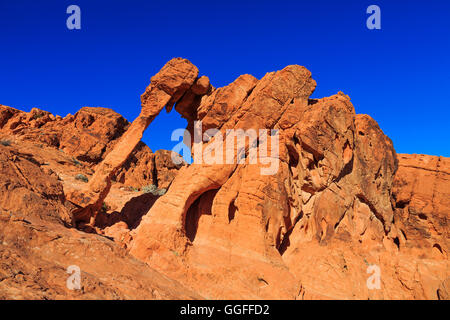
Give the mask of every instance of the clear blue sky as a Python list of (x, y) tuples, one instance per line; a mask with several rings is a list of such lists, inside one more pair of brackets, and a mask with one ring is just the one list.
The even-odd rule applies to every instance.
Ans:
[[(142, 1), (50, 0), (44, 1), (0, 0), (0, 103), (28, 111), (35, 106), (63, 116), (76, 112), (81, 106), (99, 106), (112, 108), (131, 121), (139, 114), (140, 96), (154, 74), (172, 57), (183, 57), (191, 60), (216, 87), (227, 85), (241, 74), (248, 73), (260, 78), (267, 72), (281, 69), (290, 64), (301, 64), (311, 70), (318, 84), (314, 97), (328, 96), (342, 91), (350, 96), (357, 112), (371, 115), (393, 141), (397, 152), (450, 156), (450, 1), (379, 0), (307, 1), (298, 0), (284, 1), (243, 0), (239, 1), (166, 1), (152, 0)], [(170, 134), (174, 128), (184, 128), (186, 123), (174, 112), (167, 115), (164, 110), (146, 132), (143, 140), (153, 149), (171, 149), (175, 142), (170, 142)], [(366, 25), (366, 7), (376, 3), (381, 9), (381, 30), (367, 30)], [(66, 29), (66, 9), (71, 3), (81, 7), (81, 30)]]

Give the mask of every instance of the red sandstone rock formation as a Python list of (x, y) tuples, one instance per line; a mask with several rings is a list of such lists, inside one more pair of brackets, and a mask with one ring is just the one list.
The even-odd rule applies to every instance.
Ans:
[(178, 58), (170, 61), (162, 68), (160, 72), (151, 79), (151, 83), (141, 98), (142, 104), (142, 109), (140, 115), (133, 122), (114, 147), (112, 151), (107, 154), (105, 158), (97, 167), (94, 175), (85, 190), (75, 192), (67, 195), (68, 199), (78, 207), (73, 213), (77, 221), (89, 221), (91, 226), (95, 224), (95, 219), (111, 187), (111, 181), (113, 177), (121, 167), (127, 160), (140, 141), (145, 130), (153, 120), (165, 106), (169, 107), (176, 103), (183, 95), (194, 83), (198, 74), (198, 69), (186, 60)]
[[(399, 231), (391, 199), (395, 173), (397, 169), (397, 157), (391, 142), (369, 116), (356, 114), (349, 98), (343, 94), (317, 100), (308, 100), (316, 85), (308, 70), (298, 66), (290, 66), (280, 71), (268, 74), (259, 81), (251, 76), (242, 76), (225, 88), (203, 90), (203, 96), (186, 95), (175, 108), (188, 120), (188, 129), (193, 133), (193, 121), (202, 119), (203, 129), (219, 128), (224, 136), (226, 129), (278, 129), (280, 138), (280, 160), (278, 172), (272, 176), (260, 175), (261, 164), (234, 164), (216, 165), (194, 164), (180, 171), (167, 194), (156, 201), (137, 229), (130, 253), (173, 278), (179, 279), (204, 296), (211, 298), (269, 298), (273, 299), (324, 298), (437, 298), (436, 292), (449, 275), (447, 260), (435, 262), (433, 267), (422, 274), (423, 278), (430, 276), (432, 280), (419, 281), (420, 285), (405, 288), (404, 279), (396, 275), (399, 269), (412, 276), (418, 268), (427, 268), (428, 260), (418, 260), (411, 264), (408, 256), (399, 245)], [(371, 291), (366, 286), (368, 264), (378, 264), (384, 272), (383, 283), (385, 291)], [(449, 207), (445, 205), (444, 221), (448, 215)], [(207, 151), (210, 142), (202, 148)], [(249, 155), (249, 142), (245, 149)]]
[[(12, 146), (0, 147), (3, 165), (1, 190), (2, 226), (2, 276), (8, 281), (0, 281), (0, 297), (25, 298), (144, 298), (197, 297), (192, 292), (209, 299), (449, 299), (450, 275), (448, 260), (449, 245), (448, 218), (450, 214), (450, 160), (444, 157), (397, 155), (390, 140), (370, 116), (356, 114), (349, 97), (341, 93), (324, 99), (309, 99), (316, 85), (308, 69), (295, 65), (267, 74), (259, 80), (250, 75), (241, 76), (228, 86), (214, 89), (205, 75), (197, 79), (198, 71), (188, 60), (174, 59), (161, 69), (143, 95), (141, 114), (131, 125), (119, 115), (107, 109), (87, 108), (63, 119), (37, 109), (27, 113), (0, 105), (0, 138), (12, 139)], [(242, 147), (225, 145), (222, 151), (233, 151), (233, 162), (228, 164), (195, 163), (189, 166), (174, 165), (169, 151), (151, 152), (140, 140), (146, 127), (163, 108), (170, 109), (174, 107), (188, 122), (187, 130), (194, 136), (194, 121), (201, 120), (203, 133), (216, 127), (224, 138), (229, 129), (279, 130), (262, 139), (247, 140)], [(62, 266), (74, 260), (63, 252), (71, 246), (78, 260), (89, 273), (87, 290), (80, 294), (69, 293), (57, 282), (64, 274)], [(267, 141), (272, 145), (274, 136), (279, 138), (279, 159), (274, 174), (262, 174), (262, 169), (267, 169), (270, 153), (254, 164), (247, 157)], [(74, 211), (78, 220), (99, 215), (93, 230), (116, 241), (70, 229)], [(186, 139), (193, 152), (200, 149), (206, 158), (215, 156), (218, 136), (205, 143)], [(169, 190), (165, 195), (138, 194), (124, 185), (141, 187), (148, 184)], [(380, 269), (380, 289), (370, 289), (367, 284), (371, 265)], [(171, 280), (163, 280), (153, 269), (189, 288), (176, 290)], [(87, 184), (72, 178), (77, 171), (89, 177)], [(90, 263), (81, 253), (91, 248), (90, 254), (99, 263)], [(107, 290), (98, 290), (99, 278), (108, 283)], [(138, 263), (125, 253), (124, 248), (148, 266)], [(40, 246), (47, 248), (46, 254), (31, 249)], [(22, 234), (26, 235), (27, 248), (21, 245)], [(247, 156), (244, 163), (237, 164), (243, 153)], [(109, 268), (111, 262), (118, 264), (120, 270)], [(42, 266), (42, 272), (33, 272), (33, 266)], [(42, 291), (49, 286), (56, 287), (43, 295)], [(119, 276), (120, 283), (107, 282)], [(33, 291), (23, 289), (32, 283)], [(53, 277), (49, 270), (58, 270)], [(105, 201), (107, 208), (100, 208)]]
[[(178, 283), (167, 278), (131, 257), (113, 241), (99, 235), (87, 234), (70, 227), (72, 223), (69, 214), (72, 208), (64, 198), (63, 187), (56, 174), (32, 155), (17, 149), (17, 144), (9, 146), (0, 145), (0, 182), (0, 299), (185, 299), (200, 298), (198, 295), (184, 288)], [(82, 290), (69, 290), (66, 285), (66, 281), (69, 276), (66, 269), (73, 264), (81, 268)]]
[(68, 115), (64, 119), (58, 116), (54, 116), (47, 112), (34, 108), (28, 113), (4, 106), (0, 106), (0, 131), (5, 134), (11, 134), (23, 140), (41, 143), (58, 148), (71, 155), (78, 160), (96, 164), (103, 159), (111, 147), (116, 141), (126, 130), (130, 124), (121, 116), (110, 109), (85, 107), (81, 109), (74, 115)]
[(158, 150), (153, 153), (149, 152), (149, 148), (141, 142), (126, 161), (124, 165), (119, 170), (113, 180), (128, 186), (136, 187), (140, 187), (152, 184), (156, 186), (160, 189), (168, 189), (177, 173), (180, 168), (185, 165), (184, 161), (180, 158), (181, 163), (177, 164), (172, 161), (172, 151), (164, 150)]
[(399, 162), (399, 168), (394, 179), (393, 196), (395, 204), (395, 224), (399, 232), (399, 247), (412, 250), (412, 254), (423, 255), (443, 260), (448, 260), (450, 234), (448, 225), (450, 202), (450, 158), (421, 155), (406, 155), (402, 154), (398, 156)]
[[(35, 108), (28, 113), (9, 107), (0, 105), (0, 134), (5, 140), (24, 141), (40, 145), (53, 147), (74, 158), (74, 162), (93, 168), (103, 160), (124, 133), (130, 126), (129, 122), (111, 109), (86, 107), (82, 108), (76, 113), (63, 118)], [(168, 188), (181, 165), (174, 165), (171, 161), (171, 152), (164, 150), (158, 150), (155, 154), (141, 141), (135, 148), (124, 164), (112, 179), (130, 187), (139, 188), (154, 183), (158, 188)]]

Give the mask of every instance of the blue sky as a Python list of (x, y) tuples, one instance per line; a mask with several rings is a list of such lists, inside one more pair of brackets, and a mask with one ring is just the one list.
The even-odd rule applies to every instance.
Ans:
[[(140, 96), (154, 74), (172, 57), (188, 58), (199, 68), (201, 75), (207, 75), (215, 87), (227, 85), (241, 74), (248, 73), (260, 78), (267, 72), (281, 69), (290, 64), (304, 65), (311, 71), (318, 85), (313, 97), (324, 97), (342, 91), (350, 96), (357, 112), (371, 115), (393, 141), (397, 152), (439, 155), (450, 157), (450, 134), (449, 127), (450, 105), (450, 1), (379, 0), (307, 1), (298, 0), (286, 1), (243, 0), (239, 1), (142, 1), (50, 0), (44, 1), (0, 0), (0, 103), (28, 111), (35, 106), (63, 116), (85, 106), (111, 107), (132, 121), (140, 112)], [(176, 112), (166, 114), (164, 110), (144, 134), (144, 141), (153, 149), (170, 149), (177, 143), (169, 141), (172, 130), (185, 127), (186, 123)], [(67, 30), (66, 25), (66, 7), (76, 3), (81, 9), (81, 30)], [(376, 3), (381, 9), (381, 30), (367, 30), (366, 25), (366, 7)]]

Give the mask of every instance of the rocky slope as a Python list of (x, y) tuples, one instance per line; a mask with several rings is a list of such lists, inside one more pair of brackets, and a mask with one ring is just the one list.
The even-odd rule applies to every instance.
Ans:
[[(184, 288), (177, 282), (169, 279), (128, 255), (125, 249), (120, 245), (103, 236), (81, 232), (72, 227), (71, 206), (65, 199), (62, 182), (57, 173), (49, 168), (52, 160), (47, 154), (39, 153), (33, 154), (33, 149), (28, 146), (17, 147), (17, 145), (6, 146), (0, 145), (1, 186), (0, 205), (0, 299), (181, 299), (200, 298), (197, 294)], [(70, 276), (65, 272), (70, 265), (75, 265), (81, 268), (81, 289), (72, 291), (67, 288), (66, 279)], [(40, 156), (44, 156), (49, 162), (41, 162)], [(62, 162), (65, 156), (59, 156)]]
[[(142, 97), (142, 114), (131, 124), (112, 110), (101, 108), (83, 108), (75, 114), (61, 119), (37, 108), (28, 113), (0, 105), (0, 149), (3, 162), (0, 205), (2, 214), (0, 298), (125, 298), (294, 299), (448, 299), (450, 282), (448, 218), (450, 214), (450, 159), (423, 155), (397, 155), (391, 141), (370, 116), (356, 114), (349, 97), (341, 93), (323, 99), (309, 99), (316, 85), (308, 69), (295, 65), (267, 74), (260, 80), (245, 74), (226, 87), (215, 89), (190, 61), (177, 58), (168, 62), (152, 80)], [(234, 144), (217, 147), (218, 135), (205, 142), (186, 139), (193, 152), (200, 150), (205, 159), (230, 152), (233, 161), (219, 164), (174, 165), (169, 151), (153, 152), (140, 141), (143, 132), (164, 107), (173, 108), (188, 120), (187, 130), (194, 136), (195, 121), (202, 120), (202, 135), (215, 128), (225, 138), (229, 130), (270, 130), (267, 136), (251, 137), (240, 146)], [(67, 290), (65, 268), (71, 264), (79, 265), (86, 276), (86, 287), (80, 292)], [(380, 289), (374, 289), (366, 285), (374, 266), (379, 269)], [(279, 142), (278, 155), (261, 153), (260, 146), (273, 144)], [(277, 169), (268, 175), (262, 173), (275, 163)], [(251, 162), (253, 152), (259, 155), (258, 161)]]

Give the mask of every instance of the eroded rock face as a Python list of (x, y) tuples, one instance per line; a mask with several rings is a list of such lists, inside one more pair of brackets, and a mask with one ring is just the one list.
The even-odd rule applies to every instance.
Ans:
[(7, 134), (11, 134), (22, 140), (44, 143), (44, 144), (58, 148), (71, 155), (78, 160), (90, 163), (95, 164), (101, 161), (115, 143), (118, 138), (124, 133), (129, 126), (128, 121), (111, 109), (86, 107), (82, 108), (74, 115), (69, 115), (64, 118), (57, 116), (56, 117), (47, 112), (34, 108), (28, 113), (4, 106), (0, 106), (2, 117), (0, 128), (0, 132)]
[(72, 155), (79, 160), (94, 163), (100, 162), (109, 151), (119, 137), (128, 129), (129, 125), (128, 121), (118, 114), (109, 109), (100, 108), (84, 107), (73, 116), (66, 117), (61, 125), (64, 129), (62, 130), (59, 148)]
[(395, 224), (398, 230), (399, 244), (402, 248), (413, 250), (416, 254), (443, 260), (448, 260), (450, 240), (449, 228), (450, 200), (450, 158), (422, 155), (410, 155), (400, 154), (399, 159), (399, 169), (396, 174), (394, 183), (393, 196), (395, 207)]
[[(198, 69), (185, 59), (172, 59), (154, 77), (142, 97), (141, 115), (131, 124), (108, 108), (85, 108), (63, 119), (37, 109), (27, 113), (0, 105), (0, 139), (13, 139), (12, 146), (0, 145), (3, 167), (0, 223), (4, 231), (0, 237), (1, 268), (0, 297), (27, 298), (152, 298), (265, 299), (449, 299), (450, 276), (448, 219), (450, 212), (449, 159), (422, 155), (397, 155), (390, 140), (370, 116), (356, 114), (349, 97), (342, 93), (320, 99), (309, 99), (316, 85), (308, 69), (295, 65), (267, 74), (260, 80), (244, 74), (227, 86), (215, 89), (207, 76), (198, 77)], [(143, 132), (162, 109), (174, 107), (188, 122), (185, 143), (191, 147), (195, 163), (188, 165), (174, 165), (170, 151), (153, 152), (140, 141)], [(78, 264), (86, 273), (87, 286), (81, 294), (68, 292), (59, 281), (67, 264)], [(235, 144), (218, 147), (219, 135), (211, 134), (210, 129), (217, 129), (224, 139), (231, 136), (227, 130), (264, 130), (268, 135), (248, 138), (242, 145)], [(68, 228), (99, 213), (91, 231), (105, 236), (90, 234)], [(207, 163), (221, 151), (231, 154), (232, 162), (223, 164)], [(202, 120), (201, 134), (211, 137), (203, 142), (193, 140), (197, 120)], [(367, 286), (371, 273), (379, 271), (380, 289)], [(260, 153), (265, 144), (274, 145), (278, 141), (277, 153)], [(168, 191), (165, 195), (142, 191), (148, 185)], [(72, 176), (83, 173), (89, 182), (79, 182)], [(39, 143), (64, 150), (39, 149)], [(249, 157), (256, 151), (260, 157), (253, 163)], [(195, 162), (198, 149), (204, 162)], [(176, 289), (177, 281), (189, 289)], [(40, 272), (33, 271), (35, 265), (43, 266)], [(127, 249), (140, 262), (128, 256)]]
[[(201, 297), (184, 288), (180, 284), (165, 277), (132, 257), (116, 243), (104, 237), (79, 231), (74, 228), (70, 217), (71, 205), (65, 199), (62, 185), (55, 173), (31, 154), (23, 153), (16, 144), (9, 146), (0, 145), (0, 177), (0, 299), (195, 299)], [(68, 278), (67, 267), (76, 265), (81, 269), (81, 290), (69, 290), (66, 284)]]
[[(84, 233), (75, 229), (69, 229), (49, 221), (19, 216), (15, 214), (8, 216), (3, 211), (0, 215), (1, 240), (0, 251), (0, 299), (106, 299), (110, 300), (123, 299), (197, 299), (201, 297), (174, 281), (168, 279), (149, 267), (130, 256), (125, 251), (112, 241), (101, 236)], [(80, 267), (81, 273), (81, 290), (69, 290), (66, 285), (68, 277), (67, 268), (73, 265)]]
[(197, 78), (198, 74), (198, 69), (187, 60), (179, 58), (175, 58), (168, 62), (161, 70), (158, 74), (151, 78), (151, 82), (144, 93), (141, 97), (142, 107), (140, 115), (133, 122), (114, 147), (97, 167), (94, 175), (85, 189), (81, 191), (76, 191), (67, 195), (68, 199), (79, 207), (72, 212), (76, 220), (79, 221), (89, 222), (91, 226), (95, 224), (95, 218), (110, 190), (113, 177), (126, 161), (141, 140), (144, 131), (163, 108), (167, 106), (169, 108), (180, 99), (187, 90), (193, 85)]
[[(76, 163), (80, 163), (94, 169), (113, 148), (125, 131), (130, 127), (130, 123), (119, 114), (108, 108), (101, 108), (83, 107), (76, 113), (63, 118), (35, 108), (28, 113), (9, 107), (0, 105), (0, 134), (4, 140), (23, 141), (53, 147), (73, 157)], [(147, 185), (154, 184), (158, 187), (167, 189), (170, 185), (179, 168), (185, 164), (175, 165), (171, 162), (171, 152), (164, 150), (157, 151), (155, 155), (143, 142), (139, 142), (123, 165), (111, 179), (133, 188), (141, 188)]]
[(27, 154), (19, 152), (13, 148), (0, 145), (0, 165), (1, 169), (0, 174), (1, 185), (0, 202), (0, 210), (5, 214), (11, 215), (19, 213), (25, 217), (34, 217), (60, 223), (68, 226), (72, 226), (72, 218), (68, 209), (65, 205), (65, 198), (62, 186), (58, 180), (57, 175), (36, 163), (32, 154)]
[[(447, 261), (415, 260), (399, 246), (399, 230), (392, 204), (392, 192), (398, 161), (391, 140), (385, 136), (375, 121), (367, 115), (357, 115), (348, 97), (342, 93), (323, 99), (308, 99), (316, 86), (310, 72), (301, 66), (290, 66), (280, 71), (269, 73), (260, 80), (248, 75), (241, 76), (228, 86), (217, 89), (211, 87), (201, 95), (189, 93), (175, 107), (189, 121), (188, 129), (193, 137), (195, 120), (202, 120), (203, 130), (217, 128), (225, 137), (227, 129), (279, 129), (279, 168), (274, 175), (261, 175), (262, 164), (203, 164), (195, 163), (180, 170), (167, 194), (156, 201), (137, 229), (131, 248), (131, 253), (167, 275), (181, 281), (208, 298), (268, 298), (273, 299), (324, 298), (362, 299), (373, 298), (437, 298), (436, 293), (448, 276)], [(376, 263), (383, 271), (383, 290), (370, 290), (367, 286), (367, 268)], [(190, 140), (193, 151), (199, 147), (207, 154), (213, 140), (202, 145)], [(416, 270), (422, 270), (421, 276), (405, 288), (405, 279), (416, 274)], [(250, 153), (254, 140), (245, 145), (246, 156)]]
[[(291, 244), (282, 257), (291, 270), (299, 278), (302, 284), (301, 299), (340, 299), (359, 298), (382, 299), (448, 299), (449, 266), (447, 257), (448, 249), (448, 232), (447, 221), (449, 213), (448, 194), (449, 187), (448, 176), (448, 159), (440, 157), (409, 155), (398, 155), (398, 168), (393, 180), (391, 175), (393, 210), (394, 217), (387, 235), (383, 235), (383, 225), (371, 207), (357, 199), (352, 207), (339, 224), (336, 230), (336, 237), (325, 246), (312, 242), (304, 242), (301, 232), (294, 230), (289, 238)], [(381, 285), (380, 290), (368, 290), (366, 284), (368, 276), (367, 268), (373, 265), (379, 266)], [(360, 137), (367, 137), (368, 131), (357, 132)], [(380, 171), (376, 177), (382, 181), (380, 172), (386, 178), (386, 172)]]
[(153, 154), (148, 147), (142, 143), (139, 143), (137, 147), (119, 170), (113, 180), (121, 183), (127, 186), (136, 187), (143, 187), (152, 184), (161, 189), (168, 189), (177, 174), (179, 169), (187, 164), (183, 161), (178, 164), (174, 163), (172, 159), (172, 152), (167, 150), (158, 150)]

